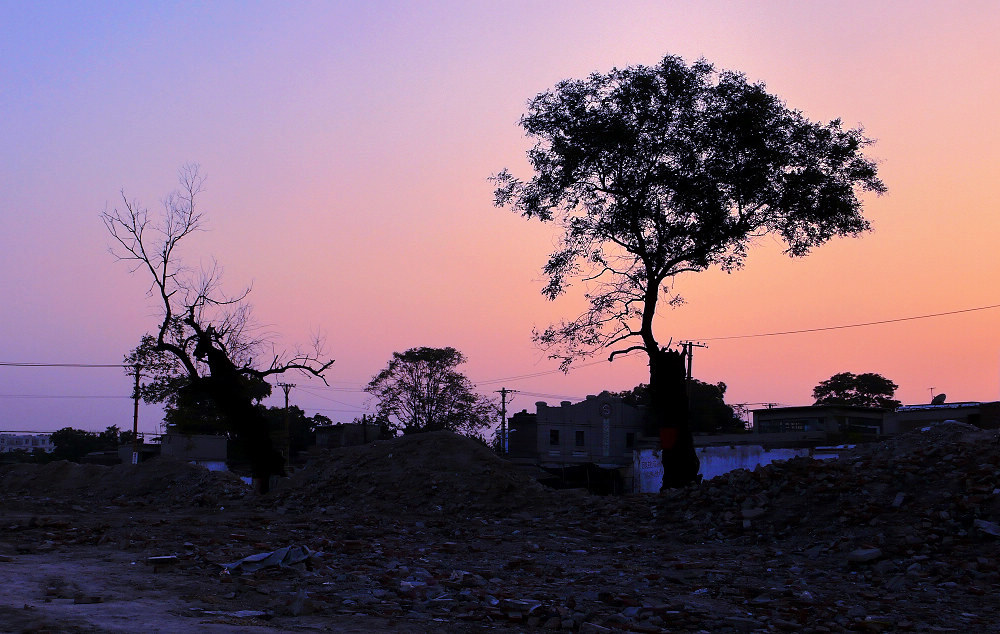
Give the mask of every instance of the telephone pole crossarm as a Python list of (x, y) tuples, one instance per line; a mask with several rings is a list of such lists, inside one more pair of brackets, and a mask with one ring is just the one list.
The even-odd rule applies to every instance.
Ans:
[(501, 414), (499, 442), (499, 453), (502, 455), (507, 455), (508, 449), (508, 435), (506, 411), (507, 399), (508, 394), (518, 393), (518, 390), (507, 389), (505, 387), (495, 392), (501, 394)]
[(708, 348), (707, 343), (688, 340), (680, 342), (684, 355), (686, 358), (686, 381), (692, 381), (692, 366), (693, 350), (695, 347), (702, 348)]
[(285, 402), (284, 409), (284, 431), (285, 441), (284, 452), (286, 461), (290, 461), (291, 457), (290, 448), (291, 443), (289, 417), (289, 394), (292, 388), (296, 387), (296, 384), (284, 383), (277, 383), (276, 385), (282, 389), (284, 393)]

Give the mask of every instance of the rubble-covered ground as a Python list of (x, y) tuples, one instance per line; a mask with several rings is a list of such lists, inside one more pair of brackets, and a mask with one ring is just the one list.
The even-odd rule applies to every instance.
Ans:
[(1000, 446), (995, 432), (948, 423), (858, 449), (835, 460), (798, 459), (725, 476), (666, 494), (607, 497), (545, 489), (471, 440), (445, 433), (425, 434), (320, 454), (268, 496), (253, 497), (235, 477), (160, 459), (136, 466), (101, 467), (62, 463), (0, 467), (0, 631), (129, 632), (243, 631), (446, 632), (560, 630), (581, 632), (636, 631), (766, 632), (1000, 631)]

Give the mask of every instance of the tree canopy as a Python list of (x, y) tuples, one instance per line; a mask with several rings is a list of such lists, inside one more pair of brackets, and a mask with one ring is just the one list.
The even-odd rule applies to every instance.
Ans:
[(131, 431), (121, 432), (117, 426), (109, 426), (102, 432), (90, 432), (70, 427), (61, 428), (50, 435), (54, 448), (49, 457), (53, 460), (66, 460), (78, 462), (90, 452), (118, 450), (120, 445), (131, 443), (134, 437)]
[(634, 66), (581, 80), (566, 80), (532, 99), (520, 124), (537, 142), (527, 155), (536, 175), (524, 182), (505, 170), (495, 176), (495, 201), (524, 215), (558, 223), (564, 231), (561, 244), (543, 268), (549, 279), (544, 291), (551, 299), (563, 293), (576, 276), (588, 280), (590, 309), (578, 319), (543, 331), (540, 342), (563, 344), (567, 363), (583, 352), (637, 339), (641, 349), (657, 349), (650, 322), (664, 281), (681, 273), (704, 270), (715, 264), (730, 271), (743, 265), (753, 239), (769, 233), (783, 238), (789, 255), (802, 255), (836, 235), (856, 235), (869, 229), (856, 191), (884, 192), (875, 163), (861, 153), (871, 142), (860, 129), (844, 129), (839, 119), (826, 124), (815, 123), (736, 71), (719, 71), (702, 59), (688, 66), (679, 58), (667, 56), (656, 67)]
[(678, 57), (668, 56), (655, 66), (632, 66), (578, 80), (565, 80), (531, 100), (520, 124), (536, 142), (527, 154), (535, 176), (523, 181), (505, 169), (494, 176), (496, 205), (508, 207), (524, 216), (560, 225), (563, 237), (543, 268), (548, 281), (542, 292), (552, 300), (560, 295), (577, 279), (584, 281), (589, 307), (577, 318), (552, 325), (535, 334), (537, 342), (566, 368), (576, 358), (609, 349), (609, 357), (638, 350), (648, 355), (654, 396), (650, 414), (676, 430), (689, 460), (694, 458), (693, 444), (688, 443), (682, 407), (656, 394), (683, 395), (683, 390), (656, 386), (676, 380), (676, 361), (653, 331), (662, 293), (670, 304), (681, 301), (667, 285), (675, 276), (717, 265), (729, 271), (742, 267), (753, 241), (768, 234), (781, 238), (789, 255), (800, 256), (837, 235), (856, 235), (869, 229), (859, 192), (885, 192), (874, 162), (862, 152), (872, 142), (860, 128), (846, 129), (838, 119), (825, 124), (814, 122), (738, 72), (717, 70), (704, 59), (688, 65)]
[(894, 410), (900, 406), (901, 402), (893, 398), (895, 393), (899, 386), (892, 381), (877, 373), (854, 374), (850, 372), (841, 372), (826, 380), (820, 382), (813, 390), (813, 396), (816, 405), (848, 405), (879, 408)]
[(366, 390), (378, 400), (378, 415), (389, 421), (392, 431), (400, 430), (405, 434), (438, 430), (447, 430), (470, 434), (487, 427), (497, 419), (497, 408), (489, 399), (476, 393), (470, 380), (455, 368), (467, 359), (453, 347), (438, 348), (420, 347), (394, 353), (387, 366), (370, 380)]
[[(125, 356), (124, 364), (130, 374), (140, 369), (139, 395), (145, 402), (162, 404), (164, 408), (164, 422), (169, 432), (187, 434), (221, 434), (235, 440), (238, 431), (206, 390), (186, 372), (183, 365), (172, 352), (157, 349), (156, 339), (146, 333), (138, 346)], [(262, 378), (250, 374), (243, 377), (246, 390), (253, 402), (257, 404), (272, 393), (272, 386)]]
[[(738, 417), (733, 407), (724, 402), (727, 385), (723, 382), (709, 383), (694, 379), (687, 381), (687, 394), (689, 401), (689, 424), (693, 433), (715, 434), (726, 433), (737, 433), (746, 431), (744, 421)], [(648, 407), (651, 401), (648, 384), (641, 383), (631, 390), (614, 394), (630, 405)]]

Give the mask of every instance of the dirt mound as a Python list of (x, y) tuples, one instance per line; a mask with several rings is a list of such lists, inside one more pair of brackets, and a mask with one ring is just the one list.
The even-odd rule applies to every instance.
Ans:
[(496, 456), (480, 443), (450, 432), (440, 431), (411, 435), (361, 446), (336, 449), (318, 455), (281, 485), (265, 502), (297, 508), (334, 506), (361, 510), (402, 511), (431, 514), (512, 510), (552, 498), (552, 493)]
[(689, 538), (752, 535), (768, 540), (780, 538), (847, 548), (860, 545), (878, 546), (882, 551), (898, 555), (930, 548), (974, 548), (978, 540), (986, 539), (982, 527), (1000, 523), (1000, 444), (995, 433), (953, 422), (906, 434), (832, 460), (818, 461), (803, 457), (750, 470), (738, 470), (713, 479), (702, 485), (663, 493), (657, 503), (657, 514), (664, 520), (692, 520)]
[(970, 443), (990, 441), (996, 436), (995, 432), (957, 421), (946, 421), (938, 423), (930, 423), (926, 426), (894, 436), (880, 442), (861, 445), (843, 454), (844, 458), (849, 459), (879, 455), (900, 457), (915, 452), (923, 452), (946, 443)]
[(236, 476), (228, 473), (211, 472), (202, 467), (180, 461), (163, 458), (156, 458), (138, 465), (118, 465), (113, 467), (58, 461), (46, 464), (18, 464), (0, 468), (0, 489), (6, 497), (46, 498), (77, 501), (115, 501), (176, 506), (181, 505), (213, 505), (221, 501), (243, 497), (249, 490)]

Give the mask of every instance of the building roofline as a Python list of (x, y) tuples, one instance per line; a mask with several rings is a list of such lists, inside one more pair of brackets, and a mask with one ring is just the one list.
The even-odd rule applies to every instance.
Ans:
[(851, 410), (860, 412), (883, 413), (893, 411), (885, 408), (876, 408), (863, 406), (840, 404), (820, 404), (816, 405), (811, 405), (765, 408), (750, 410), (755, 414), (759, 412), (783, 412), (787, 413), (792, 411), (813, 412), (825, 409)]

